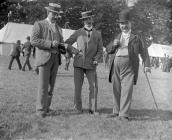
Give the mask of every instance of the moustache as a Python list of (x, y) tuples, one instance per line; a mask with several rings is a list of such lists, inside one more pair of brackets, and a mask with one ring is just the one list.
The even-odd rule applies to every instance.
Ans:
[(127, 26), (123, 26), (125, 27), (121, 27), (121, 29), (126, 30), (130, 28)]

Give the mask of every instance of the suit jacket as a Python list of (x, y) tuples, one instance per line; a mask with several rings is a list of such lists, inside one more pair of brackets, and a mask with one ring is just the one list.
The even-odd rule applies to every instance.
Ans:
[(20, 56), (21, 48), (21, 46), (17, 44), (13, 44), (13, 47), (10, 53), (11, 56), (18, 57)]
[[(36, 47), (36, 66), (40, 66), (46, 64), (50, 58), (53, 50), (51, 47), (53, 39), (53, 32), (47, 20), (45, 19), (46, 20), (39, 21), (34, 24), (32, 33), (31, 38), (31, 42), (32, 46)], [(63, 42), (62, 31), (60, 27), (56, 26), (56, 30), (58, 31), (59, 35), (59, 42)], [(61, 55), (59, 51), (58, 50), (58, 55), (60, 62), (59, 60), (59, 64), (61, 64)]]
[(88, 41), (86, 30), (85, 32), (84, 28), (82, 28), (76, 31), (64, 42), (71, 45), (76, 42), (77, 42), (77, 50), (80, 50), (78, 51), (84, 55), (75, 55), (74, 58), (74, 64), (73, 62), (74, 67), (78, 67), (88, 69), (94, 69), (95, 67), (95, 65), (93, 63), (94, 60), (98, 62), (101, 57), (102, 57), (103, 51), (103, 45), (102, 40), (101, 33), (97, 31), (93, 28), (91, 36), (89, 40)]
[(31, 52), (32, 46), (30, 42), (25, 42), (23, 46), (22, 50), (24, 50), (25, 57), (26, 56), (30, 56)]
[[(129, 60), (130, 58), (131, 63), (134, 73), (134, 84), (138, 83), (137, 82), (139, 66), (139, 54), (140, 54), (144, 64), (144, 67), (150, 67), (150, 62), (148, 52), (143, 40), (141, 36), (131, 33), (128, 45)], [(110, 54), (111, 54), (110, 61), (110, 67), (109, 78), (109, 82), (112, 82), (112, 78), (114, 70), (114, 61), (116, 53), (119, 47), (119, 45), (113, 45), (114, 40), (109, 43), (110, 44), (106, 47), (106, 51)], [(121, 36), (121, 33), (115, 38), (119, 40)]]

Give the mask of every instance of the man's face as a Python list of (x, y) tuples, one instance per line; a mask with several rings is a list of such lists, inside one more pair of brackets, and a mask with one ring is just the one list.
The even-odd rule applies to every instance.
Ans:
[(125, 22), (123, 22), (119, 24), (120, 28), (122, 32), (127, 33), (129, 30), (130, 32), (131, 26), (131, 22), (127, 21)]
[(52, 23), (55, 23), (56, 21), (59, 17), (59, 13), (53, 12), (49, 12), (48, 15), (49, 20), (50, 19)]
[(85, 18), (84, 21), (84, 25), (89, 26), (87, 27), (91, 27), (93, 23), (93, 18), (91, 17), (87, 17), (89, 18)]

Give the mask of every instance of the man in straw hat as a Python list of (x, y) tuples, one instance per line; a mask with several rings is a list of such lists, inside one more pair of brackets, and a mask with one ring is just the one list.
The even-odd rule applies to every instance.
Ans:
[(138, 76), (139, 64), (139, 55), (140, 53), (143, 60), (144, 66), (144, 72), (150, 72), (150, 64), (148, 52), (146, 47), (140, 35), (134, 34), (131, 29), (131, 11), (130, 9), (126, 9), (122, 11), (121, 11), (119, 15), (119, 26), (121, 30), (121, 32), (106, 48), (108, 53), (113, 55), (112, 56), (110, 62), (110, 66), (109, 81), (112, 82), (113, 86), (114, 101), (113, 114), (107, 116), (110, 117), (119, 117), (121, 121), (122, 120), (127, 121), (129, 120), (129, 111), (131, 103), (132, 98), (133, 86), (134, 85), (136, 84)]
[(44, 117), (49, 113), (50, 109), (51, 102), (53, 94), (54, 84), (55, 84), (56, 76), (58, 68), (61, 63), (61, 49), (66, 50), (59, 44), (63, 42), (62, 31), (62, 30), (57, 23), (57, 20), (59, 20), (59, 16), (62, 11), (60, 11), (61, 7), (59, 4), (51, 3), (49, 3), (49, 6), (44, 8), (47, 10), (47, 18), (41, 21), (35, 22), (32, 33), (31, 39), (31, 43), (36, 49), (36, 66), (39, 70), (38, 91), (36, 107), (36, 111), (38, 116)]
[(97, 31), (93, 28), (93, 16), (92, 11), (81, 12), (82, 18), (81, 16), (82, 21), (83, 19), (84, 27), (75, 31), (65, 42), (66, 43), (70, 45), (71, 45), (76, 42), (77, 42), (77, 50), (79, 50), (79, 52), (74, 58), (74, 64), (73, 62), (74, 70), (74, 80), (75, 90), (74, 101), (76, 112), (81, 113), (83, 112), (81, 96), (82, 87), (84, 79), (84, 74), (85, 74), (88, 80), (89, 86), (89, 113), (93, 114), (97, 114), (97, 110), (95, 102), (96, 98), (97, 87), (97, 82), (96, 67), (98, 64), (98, 62), (102, 55), (103, 51), (103, 45), (102, 40), (101, 33)]

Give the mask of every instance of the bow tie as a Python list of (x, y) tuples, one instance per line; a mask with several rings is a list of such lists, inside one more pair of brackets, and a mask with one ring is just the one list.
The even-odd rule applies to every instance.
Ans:
[(88, 38), (90, 38), (90, 32), (93, 30), (91, 29), (89, 30), (86, 28), (83, 29), (88, 32)]
[(92, 30), (92, 29), (89, 30), (86, 28), (83, 29), (89, 32), (93, 31)]

